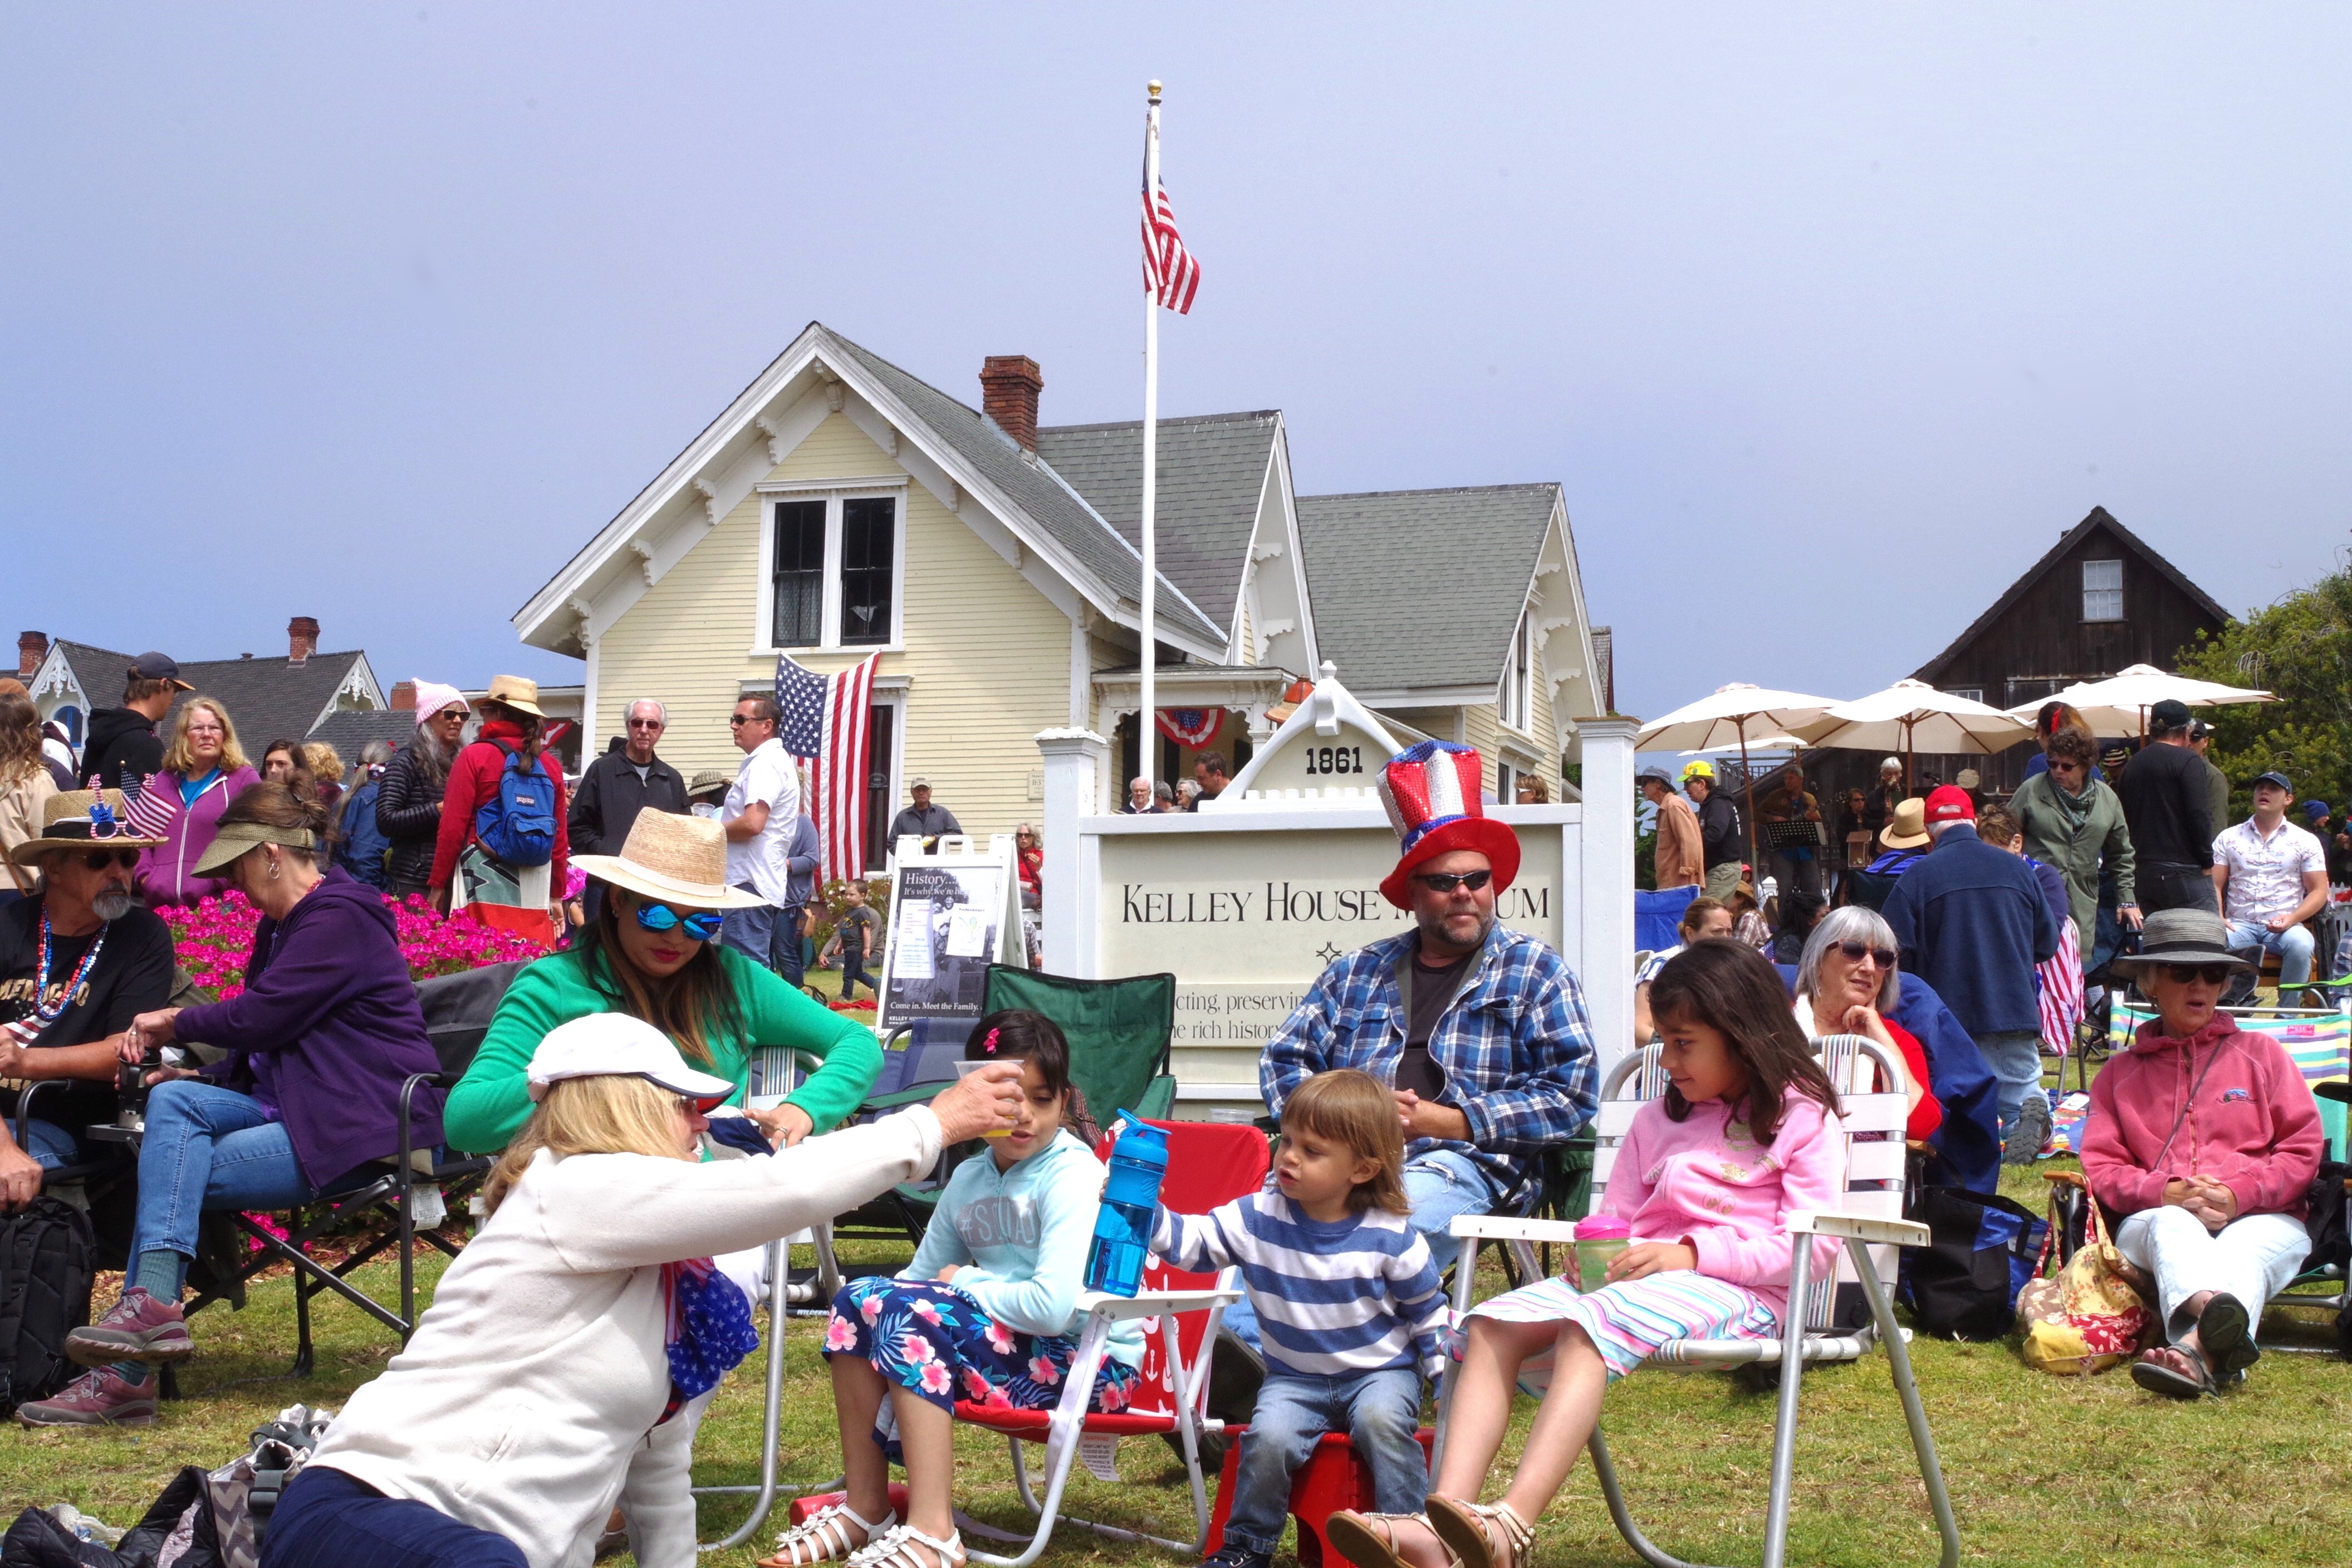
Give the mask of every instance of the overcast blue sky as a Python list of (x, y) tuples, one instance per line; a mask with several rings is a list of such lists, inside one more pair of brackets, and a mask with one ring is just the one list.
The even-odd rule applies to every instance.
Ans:
[(1565, 485), (1593, 616), (1618, 627), (1620, 707), (1651, 716), (1731, 679), (1855, 696), (1929, 658), (2092, 504), (2104, 504), (2232, 609), (2261, 604), (2326, 570), (2346, 541), (2352, 333), (2352, 12), (2320, 6), (1442, 7), (965, 7), (676, 5), (50, 6), (0, 7), (0, 595), (19, 627), (188, 658), (281, 651), (289, 615), (316, 615), (329, 647), (365, 647), (382, 678), (578, 679), (578, 663), (519, 647), (508, 616), (813, 318), (971, 401), (984, 353), (1038, 358), (1049, 423), (1134, 418), (1140, 406), (1136, 200), (1142, 81), (1167, 79), (1166, 183), (1206, 277), (1195, 312), (1163, 331), (1163, 412), (1284, 408), (1303, 492), (1558, 479)]

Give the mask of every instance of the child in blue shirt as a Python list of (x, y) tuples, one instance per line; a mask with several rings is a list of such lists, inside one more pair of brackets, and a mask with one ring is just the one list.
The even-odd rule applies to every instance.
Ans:
[[(853, 1280), (836, 1295), (823, 1349), (834, 1383), (846, 1485), (844, 1498), (783, 1534), (761, 1568), (804, 1568), (868, 1548), (872, 1561), (899, 1568), (961, 1568), (965, 1557), (952, 1518), (953, 1408), (957, 1400), (1045, 1410), (1058, 1405), (1084, 1319), (1076, 1307), (1106, 1168), (1089, 1151), (1095, 1133), (1070, 1079), (1067, 1041), (1055, 1024), (1034, 1012), (1004, 1009), (979, 1020), (965, 1053), (969, 1059), (1024, 1063), (1024, 1112), (1013, 1129), (953, 1171), (913, 1261), (898, 1277)], [(1125, 1409), (1140, 1373), (1144, 1326), (1132, 1320), (1115, 1326), (1090, 1395), (1097, 1412)], [(898, 1521), (887, 1497), (889, 1450), (876, 1424), (887, 1399), (908, 1481), (908, 1520)]]
[(1364, 1072), (1343, 1068), (1314, 1075), (1286, 1101), (1272, 1185), (1200, 1216), (1157, 1212), (1152, 1248), (1174, 1268), (1201, 1272), (1238, 1265), (1261, 1329), (1267, 1371), (1242, 1450), (1222, 1549), (1207, 1561), (1220, 1568), (1266, 1568), (1286, 1524), (1293, 1476), (1325, 1433), (1344, 1429), (1370, 1470), (1378, 1510), (1416, 1512), (1428, 1492), (1428, 1470), (1417, 1436), (1423, 1379), (1437, 1376), (1446, 1303), (1426, 1243), (1412, 1226), (1402, 1181), (1403, 1145), (1394, 1094)]

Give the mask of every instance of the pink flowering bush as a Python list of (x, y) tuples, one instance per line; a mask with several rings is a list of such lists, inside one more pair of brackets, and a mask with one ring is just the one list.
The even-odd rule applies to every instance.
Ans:
[[(223, 1001), (242, 994), (245, 967), (261, 914), (242, 894), (234, 891), (189, 905), (157, 910), (172, 932), (178, 961), (196, 984)], [(383, 901), (394, 910), (398, 943), (414, 979), (422, 980), (509, 961), (544, 956), (541, 948), (524, 938), (463, 920), (444, 919), (422, 895), (397, 901), (386, 895)]]

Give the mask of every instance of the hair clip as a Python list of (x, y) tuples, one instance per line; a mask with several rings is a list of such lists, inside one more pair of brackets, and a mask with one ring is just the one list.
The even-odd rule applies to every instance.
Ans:
[(982, 1042), (982, 1048), (983, 1055), (993, 1055), (996, 1051), (1000, 1030), (992, 1026)]

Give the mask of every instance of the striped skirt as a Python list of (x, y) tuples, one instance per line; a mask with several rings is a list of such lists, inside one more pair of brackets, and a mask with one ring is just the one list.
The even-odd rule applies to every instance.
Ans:
[[(1580, 1293), (1563, 1278), (1548, 1279), (1480, 1304), (1470, 1314), (1517, 1322), (1575, 1321), (1582, 1327), (1602, 1356), (1610, 1382), (1624, 1376), (1668, 1342), (1682, 1339), (1767, 1339), (1779, 1333), (1776, 1316), (1761, 1299), (1747, 1289), (1690, 1270), (1675, 1270), (1608, 1285), (1591, 1293)], [(1549, 1386), (1554, 1352), (1548, 1350), (1524, 1363), (1518, 1381), (1522, 1390), (1539, 1398)]]

